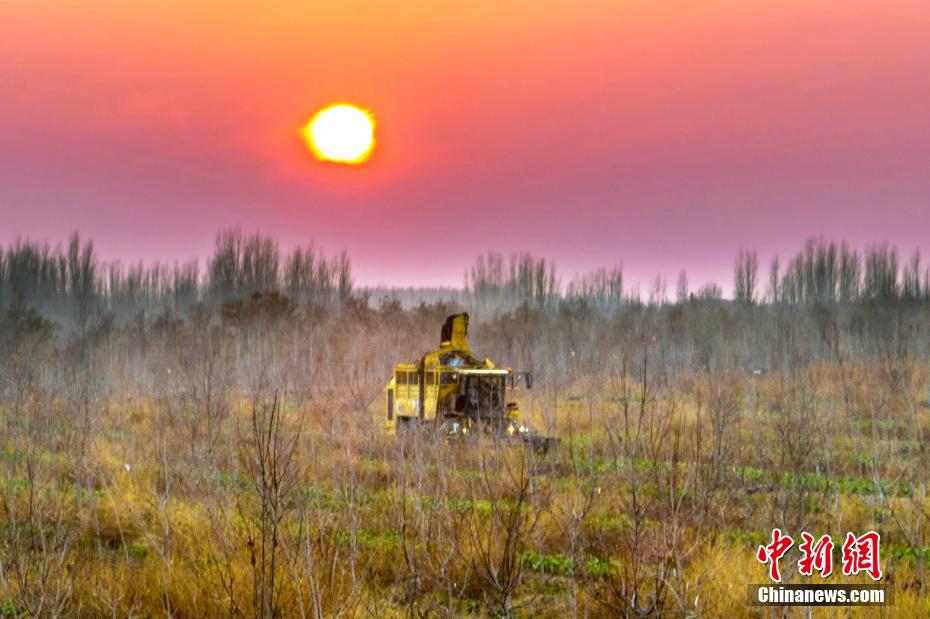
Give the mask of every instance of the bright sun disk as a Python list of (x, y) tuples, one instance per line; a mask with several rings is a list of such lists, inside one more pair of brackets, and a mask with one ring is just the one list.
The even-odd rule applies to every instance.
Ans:
[(313, 117), (302, 129), (303, 137), (318, 159), (325, 161), (348, 164), (358, 164), (368, 160), (374, 145), (374, 121), (369, 112), (349, 104), (336, 104), (325, 108), (316, 113)]

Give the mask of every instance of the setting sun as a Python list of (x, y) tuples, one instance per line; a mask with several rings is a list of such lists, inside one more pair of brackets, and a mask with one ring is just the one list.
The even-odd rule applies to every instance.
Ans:
[(348, 164), (358, 164), (368, 160), (374, 145), (374, 120), (369, 112), (349, 104), (337, 104), (322, 109), (303, 127), (302, 132), (307, 144), (319, 160)]

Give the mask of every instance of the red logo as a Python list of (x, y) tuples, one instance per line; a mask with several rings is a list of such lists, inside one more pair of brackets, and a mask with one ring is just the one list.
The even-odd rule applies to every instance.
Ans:
[(795, 541), (789, 536), (783, 535), (780, 529), (776, 528), (772, 532), (772, 543), (766, 546), (759, 546), (757, 553), (757, 558), (761, 563), (770, 563), (770, 578), (776, 582), (781, 582), (781, 576), (778, 564), (778, 560), (789, 550)]
[(843, 574), (849, 576), (864, 571), (874, 580), (879, 580), (882, 575), (879, 562), (880, 535), (874, 531), (870, 531), (857, 538), (849, 531), (842, 549)]
[(822, 577), (828, 577), (832, 572), (832, 550), (834, 546), (830, 535), (824, 535), (814, 544), (814, 536), (804, 531), (801, 535), (804, 541), (799, 545), (799, 549), (803, 553), (803, 557), (798, 561), (799, 573), (807, 576), (811, 576), (814, 569), (820, 572)]
[[(858, 537), (849, 531), (842, 547), (842, 573), (847, 576), (856, 575), (864, 571), (874, 580), (880, 580), (882, 576), (880, 565), (880, 535), (874, 531), (870, 531)], [(816, 569), (824, 579), (833, 573), (833, 555), (834, 543), (829, 535), (824, 535), (817, 539), (808, 532), (801, 532), (802, 542), (797, 546), (803, 556), (797, 561), (799, 574), (811, 577)], [(782, 577), (778, 562), (794, 544), (793, 538), (782, 532), (778, 527), (772, 530), (772, 540), (770, 544), (758, 547), (756, 557), (759, 562), (769, 565), (769, 575), (772, 581), (781, 583)]]

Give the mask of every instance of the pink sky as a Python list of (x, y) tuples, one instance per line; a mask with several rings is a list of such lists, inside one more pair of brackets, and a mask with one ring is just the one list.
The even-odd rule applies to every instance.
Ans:
[[(906, 253), (930, 247), (930, 2), (834, 0), (748, 2), (744, 0), (482, 3), (369, 1), (244, 3), (213, 0), (0, 0), (0, 244), (21, 236), (57, 242), (76, 230), (93, 239), (105, 259), (169, 261), (208, 256), (218, 229), (232, 225), (273, 235), (286, 247), (312, 242), (330, 252), (349, 250), (360, 283), (461, 285), (462, 273), (480, 252), (528, 250), (555, 259), (563, 276), (623, 261), (628, 276), (646, 281), (662, 270), (671, 284), (684, 267), (695, 285), (712, 278), (729, 286), (732, 260), (739, 246), (755, 247), (762, 258), (793, 253), (814, 233), (860, 245), (888, 239)], [(369, 107), (378, 121), (378, 146), (370, 163), (352, 168), (317, 162), (305, 150), (297, 130), (317, 108), (335, 100)]]

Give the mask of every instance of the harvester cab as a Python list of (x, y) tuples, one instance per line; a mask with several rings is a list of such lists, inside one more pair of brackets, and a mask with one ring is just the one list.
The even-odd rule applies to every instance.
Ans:
[(448, 437), (464, 437), (470, 434), (486, 434), (507, 440), (521, 440), (532, 444), (535, 449), (546, 451), (558, 440), (542, 436), (520, 420), (519, 404), (508, 399), (520, 388), (532, 388), (532, 375), (527, 372), (516, 373), (509, 369), (498, 368), (488, 359), (479, 359), (473, 356), (467, 338), (469, 315), (464, 313), (449, 316), (442, 327), (439, 348), (422, 356), (416, 363), (398, 363), (386, 387), (386, 411), (380, 415), (388, 432), (401, 434), (416, 429), (431, 430)]

